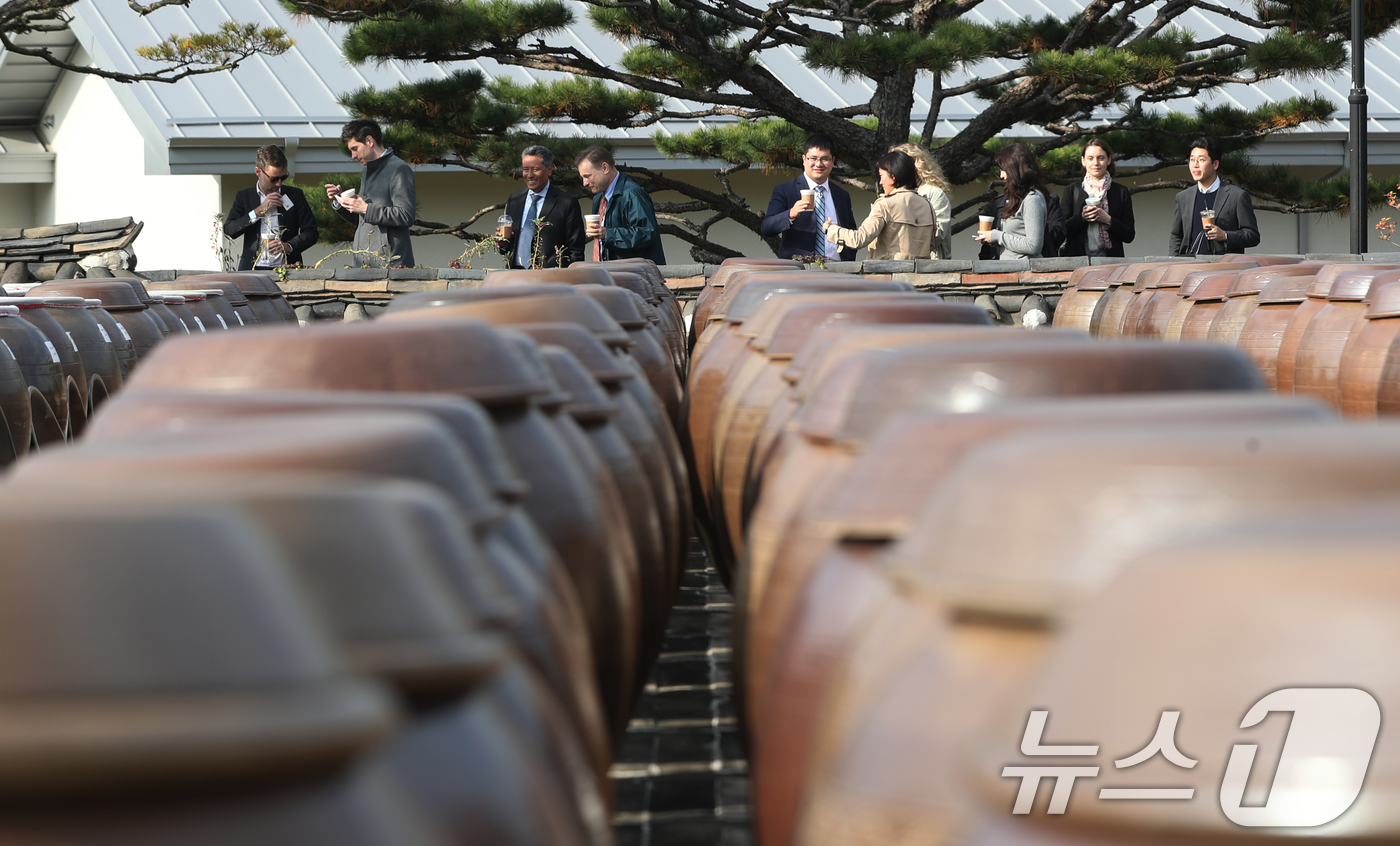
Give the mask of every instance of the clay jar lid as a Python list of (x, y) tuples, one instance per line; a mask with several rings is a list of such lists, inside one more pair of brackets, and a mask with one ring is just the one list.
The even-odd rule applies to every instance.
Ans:
[(1194, 271), (1186, 275), (1181, 283), (1180, 297), (1191, 299), (1197, 288), (1204, 280), (1213, 276), (1223, 275), (1232, 280), (1236, 273), (1232, 270), (1212, 270)]
[[(1012, 400), (1053, 396), (1263, 389), (1263, 381), (1247, 356), (1232, 348), (1202, 344), (1164, 345), (1155, 343), (1085, 344), (1072, 338), (1019, 343), (979, 342), (919, 347), (874, 354), (860, 378), (843, 385), (834, 372), (828, 380), (838, 395), (833, 403), (819, 402), (818, 396), (833, 394), (825, 382), (816, 390), (802, 414), (802, 433), (816, 440), (867, 441), (894, 412), (911, 411), (969, 413), (994, 407)], [(843, 368), (858, 367), (849, 360)]]
[(9, 317), (18, 317), (20, 313), (18, 307), (9, 305), (0, 305), (0, 316)]
[(146, 308), (146, 301), (140, 297), (132, 287), (124, 281), (106, 280), (64, 280), (47, 282), (30, 289), (25, 296), (76, 296), (101, 300), (103, 307), (110, 311), (138, 311)]
[(199, 289), (205, 286), (208, 281), (219, 281), (231, 283), (246, 296), (257, 297), (282, 297), (282, 291), (270, 275), (260, 273), (237, 272), (221, 274), (203, 274), (177, 277), (173, 282), (181, 284), (186, 288)]
[(567, 280), (569, 285), (592, 284), (610, 287), (615, 285), (612, 274), (609, 270), (597, 263), (589, 262), (572, 263), (565, 271), (575, 277)]
[[(1147, 272), (1154, 274), (1159, 274), (1158, 288), (1169, 287), (1179, 287), (1183, 280), (1192, 273), (1199, 271), (1225, 271), (1227, 268), (1221, 268), (1218, 263), (1184, 262), (1177, 262)], [(1255, 266), (1249, 263), (1245, 263), (1238, 266), (1231, 266), (1228, 270), (1235, 271), (1238, 267), (1249, 268)]]
[(1373, 280), (1369, 306), (1366, 315), (1367, 319), (1377, 319), (1395, 317), (1400, 317), (1400, 275), (1390, 278), (1391, 274), (1388, 273)]
[(1274, 277), (1268, 280), (1257, 296), (1257, 302), (1261, 305), (1301, 303), (1307, 298), (1307, 293), (1315, 281), (1315, 277), (1311, 275)]
[(732, 258), (722, 261), (720, 267), (712, 274), (707, 283), (712, 288), (725, 288), (733, 275), (742, 271), (759, 270), (774, 272), (806, 272), (806, 268), (799, 262), (793, 260), (775, 259), (765, 259)]
[(1400, 263), (1375, 263), (1345, 262), (1324, 264), (1317, 270), (1315, 283), (1308, 293), (1310, 297), (1325, 298), (1337, 280), (1343, 276), (1369, 279), (1382, 272), (1400, 269)]
[(489, 271), (481, 284), (482, 288), (502, 287), (517, 284), (555, 284), (574, 285), (588, 283), (613, 286), (612, 277), (600, 268), (585, 267), (578, 271), (563, 268), (521, 269), (513, 270)]
[(1086, 282), (1092, 286), (1097, 279), (1105, 278), (1116, 270), (1116, 265), (1090, 265), (1074, 269), (1069, 280), (1069, 286), (1085, 290), (1097, 290), (1091, 287), (1085, 287)]
[(1232, 264), (1250, 262), (1258, 266), (1274, 266), (1296, 264), (1303, 261), (1303, 256), (1297, 255), (1272, 255), (1229, 253), (1220, 257), (1219, 263), (1226, 264)]
[(87, 438), (97, 441), (153, 429), (168, 428), (180, 420), (305, 413), (341, 410), (391, 411), (402, 410), (428, 414), (451, 430), (497, 496), (508, 501), (521, 499), (529, 487), (504, 450), (489, 415), (477, 403), (464, 397), (440, 394), (339, 391), (276, 390), (228, 391), (178, 390), (125, 390), (106, 402), (84, 432)]
[(804, 292), (865, 292), (896, 291), (913, 292), (913, 287), (905, 282), (889, 280), (833, 279), (804, 279), (787, 281), (752, 281), (736, 292), (729, 302), (724, 321), (731, 323), (742, 323), (767, 299), (789, 293)]
[(722, 319), (732, 298), (751, 282), (762, 281), (793, 281), (799, 279), (808, 279), (827, 280), (844, 279), (859, 280), (864, 278), (851, 274), (835, 274), (822, 271), (790, 271), (755, 268), (747, 268), (735, 271), (729, 275), (728, 284), (722, 288), (716, 297), (709, 318), (711, 322)]
[(540, 346), (540, 354), (569, 398), (562, 409), (584, 427), (607, 423), (618, 413), (618, 407), (599, 383), (566, 348), (546, 344)]
[(617, 323), (627, 330), (644, 329), (651, 324), (643, 310), (644, 302), (633, 292), (625, 288), (600, 286), (590, 284), (575, 286), (578, 292), (588, 296), (601, 305)]
[(390, 303), (386, 311), (399, 311), (442, 306), (465, 302), (476, 302), (490, 300), (519, 298), (540, 295), (560, 295), (575, 293), (575, 287), (559, 284), (518, 284), (491, 288), (460, 288), (443, 291), (417, 292), (396, 297)]
[(1196, 302), (1209, 302), (1224, 301), (1228, 291), (1238, 276), (1235, 272), (1204, 272), (1202, 276), (1197, 282), (1194, 290), (1187, 298)]
[(547, 382), (550, 386), (547, 391), (534, 397), (535, 403), (546, 410), (561, 409), (571, 398), (541, 353), (539, 346), (530, 336), (516, 331), (511, 327), (500, 327), (501, 335), (517, 348), (520, 360), (531, 369), (533, 377)]
[[(847, 356), (870, 349), (890, 349), (922, 343), (947, 343), (986, 338), (1000, 339), (1015, 331), (995, 326), (926, 324), (862, 325), (846, 326), (838, 324), (816, 328), (799, 348), (782, 374), (783, 379), (797, 387), (797, 396), (804, 397)], [(1056, 329), (1054, 337), (1076, 335), (1083, 341), (1090, 340), (1087, 334)], [(1029, 338), (1030, 333), (1018, 333)]]
[(595, 301), (570, 290), (567, 294), (557, 294), (450, 304), (427, 310), (420, 309), (388, 312), (374, 322), (382, 324), (397, 325), (429, 320), (465, 319), (472, 322), (481, 321), (500, 327), (520, 323), (551, 322), (571, 322), (585, 327), (606, 344), (616, 348), (629, 348), (634, 343), (623, 328)]
[(1261, 293), (1269, 282), (1273, 279), (1292, 276), (1313, 276), (1322, 265), (1316, 262), (1256, 267), (1240, 272), (1227, 293), (1227, 297), (1243, 296)]
[[(1254, 422), (1224, 424), (1020, 433), (984, 443), (968, 452), (927, 503), (915, 529), (891, 558), (891, 565), (914, 582), (949, 599), (957, 608), (1058, 620), (1090, 599), (1139, 551), (1179, 540), (1187, 533), (1247, 516), (1295, 513), (1306, 523), (1308, 515), (1346, 503), (1359, 505), (1400, 491), (1400, 433), (1394, 425), (1342, 426), (1333, 422)], [(1014, 524), (1018, 531), (989, 533), (989, 528)], [(1045, 509), (1046, 496), (1055, 498), (1056, 508)]]
[(1163, 426), (1170, 423), (1187, 425), (1254, 420), (1275, 422), (1287, 420), (1324, 421), (1335, 417), (1329, 408), (1316, 401), (1252, 392), (1184, 393), (1048, 397), (1026, 402), (1013, 401), (985, 412), (953, 415), (923, 412), (900, 413), (876, 431), (837, 494), (814, 517), (826, 535), (855, 540), (896, 540), (912, 529), (925, 501), (937, 491), (937, 481), (947, 475), (970, 448), (982, 442), (1021, 431), (1084, 430), (1099, 427)]
[(942, 298), (935, 294), (917, 292), (879, 292), (793, 293), (767, 300), (741, 325), (735, 328), (739, 335), (750, 338), (750, 348), (757, 351), (765, 351), (779, 324), (794, 309), (809, 305), (832, 304), (839, 309), (841, 304), (888, 303), (942, 302)]
[[(1400, 572), (1393, 567), (1399, 512), (1394, 507), (1330, 515), (1325, 522), (1277, 519), (1243, 524), (1139, 555), (1056, 640), (1024, 688), (1005, 703), (1005, 711), (971, 746), (967, 771), (987, 800), (986, 814), (1005, 821), (993, 842), (1029, 844), (1286, 842), (1302, 831), (1330, 842), (1388, 842), (1400, 835), (1400, 750), (1391, 731), (1382, 729), (1385, 705), (1400, 695), (1396, 676), (1375, 649), (1400, 637)], [(1096, 801), (1081, 795), (1060, 819), (1007, 814), (1020, 780), (998, 778), (1006, 765), (1048, 763), (1018, 756), (1030, 709), (1048, 710), (1054, 737), (1085, 738), (1104, 750), (1138, 750), (1168, 710), (1179, 713), (1172, 747), (1200, 760), (1188, 769), (1159, 761), (1113, 770), (1113, 786), (1133, 790), (1164, 785), (1194, 790), (1196, 801)], [(1242, 775), (1233, 754), (1251, 734), (1243, 731), (1272, 712), (1296, 711), (1287, 741), (1271, 740), (1286, 760), (1271, 775), (1274, 796), (1298, 797), (1282, 807), (1288, 827), (1247, 835), (1220, 808), (1235, 806), (1246, 812), (1264, 809), (1226, 798), (1227, 771)], [(1304, 714), (1314, 714), (1318, 746), (1299, 750)], [(1299, 635), (1299, 619), (1308, 619), (1309, 636)]]
[(938, 302), (855, 303), (827, 308), (819, 306), (798, 308), (791, 311), (775, 328), (765, 351), (771, 358), (794, 357), (809, 337), (820, 328), (869, 324), (889, 325), (914, 324), (980, 325), (991, 327), (992, 322), (985, 309), (969, 304)]
[(493, 327), (481, 321), (437, 315), (446, 308), (425, 312), (403, 312), (415, 316), (413, 320), (393, 320), (389, 314), (374, 321), (320, 326), (309, 332), (296, 326), (260, 327), (250, 331), (205, 333), (180, 339), (180, 344), (159, 344), (125, 383), (128, 390), (159, 389), (211, 389), (233, 391), (260, 389), (304, 389), (454, 393), (490, 406), (520, 404), (549, 387), (535, 379), (514, 350)]
[(33, 309), (46, 307), (46, 297), (0, 297), (0, 304), (9, 305), (19, 309)]
[(79, 296), (40, 296), (39, 298), (45, 306), (65, 308), (86, 308), (86, 299)]
[(653, 305), (661, 303), (660, 297), (650, 280), (641, 274), (620, 270), (609, 270), (609, 274), (615, 286), (631, 291)]
[(245, 510), (173, 502), (156, 510), (120, 495), (89, 496), (72, 487), (42, 502), (30, 488), (10, 484), (0, 490), (0, 527), (7, 545), (0, 576), (0, 796), (96, 794), (105, 797), (123, 791), (185, 791), (201, 783), (257, 783), (341, 766), (389, 733), (394, 708), (379, 685), (348, 674), (291, 573), (286, 555)]
[[(226, 301), (232, 306), (247, 306), (248, 302), (246, 295), (234, 284), (230, 282), (211, 279), (207, 277), (198, 277), (195, 281), (200, 282), (195, 288), (202, 291), (217, 290), (222, 291)], [(174, 280), (166, 282), (152, 282), (145, 284), (148, 290), (190, 289), (190, 278), (183, 277), (179, 280)]]
[(1346, 302), (1361, 302), (1366, 300), (1371, 289), (1377, 280), (1385, 279), (1389, 282), (1400, 278), (1400, 267), (1390, 266), (1394, 269), (1373, 272), (1363, 271), (1350, 271), (1339, 273), (1326, 297), (1329, 301)]
[(542, 345), (549, 344), (567, 349), (594, 378), (605, 385), (616, 384), (635, 377), (635, 373), (623, 365), (616, 355), (612, 354), (605, 345), (583, 327), (570, 323), (512, 324), (511, 329), (527, 335)]

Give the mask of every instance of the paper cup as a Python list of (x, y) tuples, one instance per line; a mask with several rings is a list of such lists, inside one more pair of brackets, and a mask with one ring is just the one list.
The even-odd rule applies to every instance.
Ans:
[(978, 221), (978, 227), (979, 231), (989, 231), (993, 229), (995, 218), (991, 216), (979, 216)]
[(1102, 203), (1103, 199), (1102, 197), (1086, 197), (1085, 202), (1085, 206), (1098, 206)]

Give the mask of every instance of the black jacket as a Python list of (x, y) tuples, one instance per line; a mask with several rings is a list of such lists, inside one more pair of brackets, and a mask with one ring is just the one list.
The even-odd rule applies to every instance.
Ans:
[[(818, 245), (826, 239), (820, 230), (822, 221), (815, 221), (815, 212), (803, 212), (794, 219), (788, 218), (788, 212), (799, 198), (801, 190), (806, 190), (808, 186), (805, 175), (800, 175), (793, 180), (775, 186), (765, 217), (760, 222), (760, 233), (764, 238), (780, 237), (779, 258), (791, 258), (795, 255), (823, 255), (825, 250)], [(850, 229), (858, 228), (854, 217), (849, 193), (828, 179), (832, 208), (826, 214), (837, 226)], [(854, 261), (857, 251), (853, 248), (843, 248), (838, 252), (842, 261)]]
[[(279, 223), (283, 233), (281, 240), (287, 244), (289, 251), (286, 257), (287, 265), (302, 262), (302, 253), (317, 243), (319, 235), (314, 216), (302, 190), (288, 185), (283, 185), (280, 192), (292, 201), (292, 208), (279, 211)], [(262, 203), (256, 186), (237, 191), (231, 210), (223, 224), (224, 233), (230, 238), (243, 237), (243, 247), (238, 266), (239, 271), (252, 270), (260, 247), (260, 221), (249, 219), (249, 214)]]
[[(1251, 197), (1244, 189), (1222, 181), (1212, 206), (1216, 211), (1216, 225), (1226, 232), (1227, 238), (1224, 242), (1206, 240), (1204, 244), (1197, 245), (1201, 254), (1243, 253), (1245, 249), (1259, 245), (1261, 239)], [(1169, 255), (1196, 255), (1199, 251), (1191, 249), (1192, 217), (1195, 213), (1194, 206), (1198, 190), (1197, 186), (1193, 185), (1176, 195), (1176, 208), (1169, 241)]]
[[(532, 255), (538, 253), (541, 268), (564, 267), (583, 260), (585, 243), (583, 215), (577, 199), (551, 181), (536, 217), (543, 218), (547, 225), (535, 230), (535, 242), (532, 246)], [(511, 238), (504, 242), (497, 243), (510, 268), (520, 268), (515, 256), (520, 232), (524, 229), (525, 204), (528, 197), (528, 188), (514, 193), (508, 198), (505, 211), (514, 221)]]
[[(1112, 220), (1108, 228), (1110, 243), (1107, 256), (1124, 257), (1124, 244), (1133, 242), (1135, 235), (1135, 223), (1131, 194), (1126, 186), (1114, 182), (1110, 185), (1107, 197), (1108, 212)], [(1065, 187), (1062, 207), (1065, 224), (1065, 244), (1060, 254), (1064, 256), (1082, 256), (1087, 254), (1086, 245), (1088, 223), (1080, 214), (1087, 196), (1080, 181)]]

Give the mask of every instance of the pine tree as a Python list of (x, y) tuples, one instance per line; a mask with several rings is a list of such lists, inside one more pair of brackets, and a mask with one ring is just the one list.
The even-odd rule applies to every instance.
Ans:
[[(726, 177), (742, 168), (799, 168), (802, 139), (816, 131), (833, 139), (845, 170), (837, 177), (862, 188), (874, 162), (891, 146), (913, 140), (931, 149), (954, 185), (995, 177), (992, 158), (1016, 125), (1040, 126), (1050, 134), (1032, 145), (1055, 183), (1074, 180), (1084, 140), (1104, 135), (1120, 157), (1147, 163), (1127, 172), (1142, 175), (1183, 165), (1194, 136), (1215, 134), (1231, 155), (1229, 174), (1253, 192), (1260, 208), (1291, 212), (1346, 210), (1346, 179), (1305, 183), (1281, 168), (1250, 165), (1246, 152), (1269, 135), (1331, 118), (1336, 107), (1321, 95), (1303, 96), (1247, 111), (1229, 106), (1207, 106), (1190, 115), (1165, 111), (1163, 103), (1283, 77), (1298, 80), (1338, 71), (1348, 63), (1349, 4), (1340, 0), (1257, 0), (1249, 5), (1188, 0), (1090, 0), (1077, 17), (982, 24), (969, 15), (982, 0), (772, 0), (766, 5), (734, 0), (587, 0), (587, 24), (629, 48), (615, 67), (599, 63), (561, 37), (576, 21), (570, 5), (553, 0), (282, 0), (294, 12), (349, 23), (343, 51), (355, 64), (395, 59), (440, 63), (487, 58), (501, 64), (563, 74), (562, 80), (526, 86), (504, 81), (488, 85), (475, 73), (383, 91), (352, 91), (343, 101), (352, 112), (386, 121), (406, 158), (499, 172), (514, 166), (521, 146), (541, 140), (518, 132), (521, 122), (564, 120), (616, 129), (654, 126), (664, 119), (738, 118), (731, 124), (681, 135), (654, 135), (661, 152), (723, 162), (713, 191), (643, 168), (623, 167), (652, 192), (674, 190), (687, 201), (657, 204), (664, 231), (689, 241), (697, 258), (734, 254), (707, 237), (713, 223), (729, 218), (757, 232), (762, 213), (733, 191)], [(782, 49), (798, 52), (808, 67), (868, 84), (874, 92), (866, 103), (834, 110), (801, 100), (761, 61), (767, 52)], [(936, 136), (942, 104), (962, 95), (985, 101), (984, 110), (951, 138)], [(1199, 36), (1179, 23), (1189, 10), (1249, 30), (1254, 38)], [(1369, 0), (1368, 37), (1375, 39), (1400, 23), (1400, 0)], [(933, 104), (921, 127), (911, 125), (916, 91)], [(1135, 187), (1137, 191), (1185, 186), (1185, 181), (1166, 179)], [(990, 59), (1009, 71), (977, 77)], [(569, 145), (547, 138), (566, 163)], [(959, 213), (981, 203), (991, 192), (957, 207)], [(1374, 202), (1381, 202), (1387, 187), (1375, 182)]]

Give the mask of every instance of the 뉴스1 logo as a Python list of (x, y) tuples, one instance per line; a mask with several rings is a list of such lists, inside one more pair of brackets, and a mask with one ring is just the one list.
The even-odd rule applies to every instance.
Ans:
[[(1251, 705), (1239, 728), (1255, 727), (1271, 712), (1292, 712), (1292, 718), (1265, 805), (1255, 807), (1241, 805), (1257, 750), (1257, 744), (1240, 743), (1232, 745), (1219, 792), (1219, 807), (1230, 821), (1245, 827), (1314, 827), (1333, 821), (1349, 808), (1359, 796), (1380, 728), (1380, 707), (1372, 695), (1357, 688), (1287, 688), (1270, 693)], [(1001, 776), (1021, 779), (1012, 814), (1030, 814), (1041, 779), (1055, 779), (1046, 813), (1065, 814), (1076, 781), (1099, 777), (1100, 766), (1005, 766)], [(1178, 751), (1175, 736), (1180, 711), (1163, 711), (1154, 736), (1145, 748), (1114, 762), (1114, 769), (1127, 769), (1158, 755), (1179, 768), (1192, 769), (1199, 763)], [(1098, 755), (1098, 745), (1058, 746), (1041, 744), (1049, 711), (1030, 711), (1020, 748), (1024, 756), (1091, 757)], [(1195, 788), (1168, 785), (1148, 788), (1101, 787), (1097, 799), (1180, 801), (1194, 799)]]

